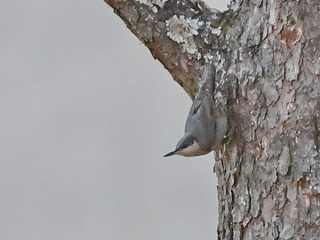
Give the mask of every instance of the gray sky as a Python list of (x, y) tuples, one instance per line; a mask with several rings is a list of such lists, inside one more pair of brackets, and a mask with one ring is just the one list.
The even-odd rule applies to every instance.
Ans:
[(89, 239), (100, 240), (178, 240), (213, 239), (216, 231), (217, 212), (216, 179), (212, 171), (214, 161), (211, 153), (205, 156), (193, 158), (174, 157), (163, 158), (164, 154), (174, 149), (177, 142), (183, 134), (184, 122), (192, 102), (158, 61), (154, 61), (148, 49), (142, 45), (103, 1), (63, 0), (2, 1), (0, 12), (1, 31), (0, 42), (1, 55), (0, 60), (0, 107), (1, 111), (0, 130), (0, 240), (85, 240)]

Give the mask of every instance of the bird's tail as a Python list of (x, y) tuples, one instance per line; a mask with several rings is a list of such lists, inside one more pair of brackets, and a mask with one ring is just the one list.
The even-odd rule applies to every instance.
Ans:
[(200, 92), (209, 91), (212, 95), (213, 96), (215, 89), (215, 68), (213, 64), (214, 63), (208, 63), (202, 66), (201, 74), (201, 78), (203, 82), (203, 83), (199, 91), (200, 94)]

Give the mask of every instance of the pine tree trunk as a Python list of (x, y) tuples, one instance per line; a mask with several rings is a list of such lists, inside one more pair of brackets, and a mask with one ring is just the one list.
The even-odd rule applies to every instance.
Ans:
[(320, 239), (320, 193), (319, 121), (320, 105), (320, 0), (314, 0), (250, 0), (233, 0), (229, 11), (222, 13), (212, 10), (199, 1), (133, 1), (105, 0), (125, 22), (131, 31), (142, 41), (170, 72), (174, 78), (193, 99), (201, 83), (201, 65), (211, 61), (216, 68), (217, 105), (228, 117), (229, 131), (224, 147), (215, 154), (216, 162), (215, 168), (218, 178), (219, 219), (218, 232), (219, 239)]

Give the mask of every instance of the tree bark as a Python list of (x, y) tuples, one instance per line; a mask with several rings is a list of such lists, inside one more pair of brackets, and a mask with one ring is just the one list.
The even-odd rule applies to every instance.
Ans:
[(149, 48), (155, 58), (159, 59), (190, 96), (194, 98), (201, 83), (201, 66), (209, 62), (215, 65), (216, 105), (227, 113), (229, 130), (223, 149), (215, 153), (216, 163), (215, 169), (218, 177), (219, 220), (218, 229), (218, 239), (320, 239), (320, 159), (319, 155), (320, 71), (320, 0), (233, 0), (228, 11), (222, 13), (208, 8), (203, 2), (197, 1), (105, 0), (125, 22), (130, 30)]

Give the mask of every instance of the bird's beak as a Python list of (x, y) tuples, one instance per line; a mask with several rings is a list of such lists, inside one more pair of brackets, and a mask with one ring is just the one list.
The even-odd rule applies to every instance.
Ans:
[(175, 150), (171, 152), (170, 152), (165, 155), (164, 156), (164, 157), (168, 157), (176, 154), (179, 150)]

